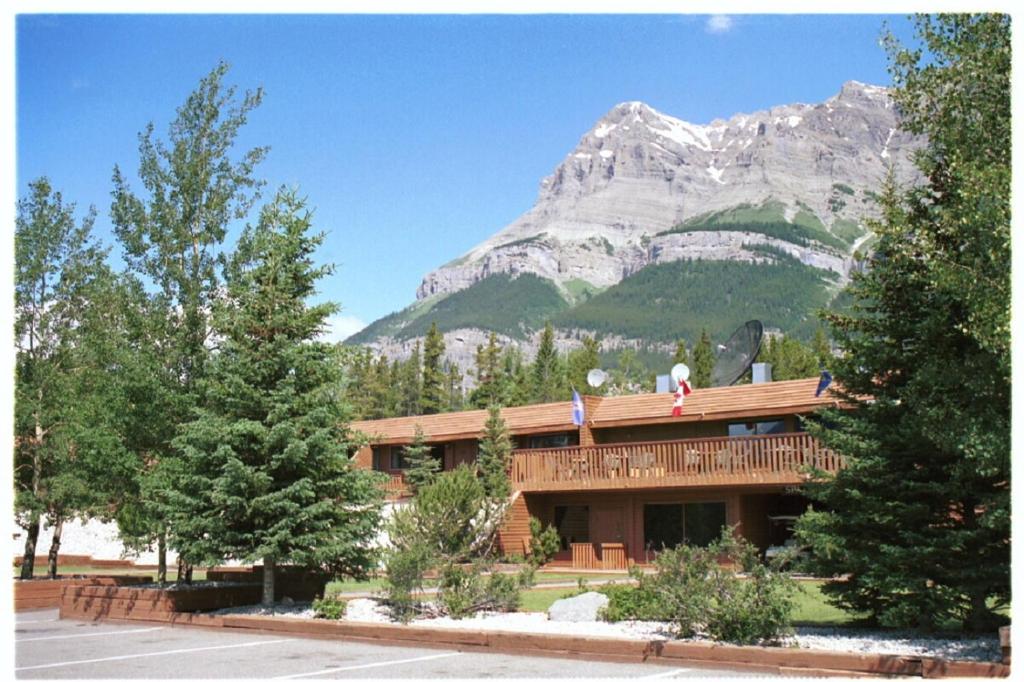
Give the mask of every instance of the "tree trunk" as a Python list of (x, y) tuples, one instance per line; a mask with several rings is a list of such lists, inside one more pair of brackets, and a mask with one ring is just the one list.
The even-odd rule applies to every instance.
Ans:
[(177, 558), (176, 567), (176, 583), (180, 584), (184, 581), (185, 563), (180, 554)]
[(191, 585), (193, 581), (193, 564), (187, 564), (185, 576), (185, 580), (186, 584)]
[(51, 579), (57, 579), (58, 575), (58, 557), (61, 541), (64, 519), (62, 515), (58, 515), (55, 520), (52, 539), (48, 555), (48, 577)]
[(33, 577), (34, 567), (34, 561), (39, 532), (40, 532), (40, 515), (34, 512), (27, 528), (27, 534), (20, 576), (23, 579), (29, 579)]
[(157, 581), (162, 585), (166, 583), (167, 575), (166, 536), (162, 531), (158, 536), (157, 542), (158, 546), (158, 558)]
[(272, 607), (274, 603), (275, 587), (275, 569), (276, 567), (275, 558), (271, 556), (266, 556), (263, 561), (263, 579), (262, 606)]

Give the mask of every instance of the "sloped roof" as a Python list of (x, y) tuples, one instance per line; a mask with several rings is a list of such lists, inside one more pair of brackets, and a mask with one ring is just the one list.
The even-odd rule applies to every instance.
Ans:
[[(818, 408), (835, 403), (835, 398), (828, 391), (816, 399), (814, 395), (818, 382), (817, 378), (804, 379), (694, 390), (685, 400), (682, 417), (672, 417), (673, 395), (669, 393), (646, 394), (610, 397), (587, 397), (587, 423), (593, 429), (631, 425), (757, 417), (811, 412)], [(365, 434), (379, 444), (411, 443), (417, 423), (421, 427), (428, 441), (446, 441), (478, 438), (484, 427), (488, 414), (485, 409), (461, 412), (354, 422), (352, 428)], [(571, 401), (566, 401), (502, 409), (502, 416), (510, 433), (514, 435), (574, 430)]]
[[(428, 441), (444, 441), (479, 438), (488, 417), (488, 410), (477, 410), (429, 415), (360, 421), (352, 423), (351, 428), (367, 435), (376, 442), (384, 444), (407, 443), (412, 441), (416, 424), (420, 426)], [(501, 413), (510, 434), (523, 434), (570, 430), (575, 429), (572, 419), (572, 401), (565, 401), (507, 408), (503, 408)]]

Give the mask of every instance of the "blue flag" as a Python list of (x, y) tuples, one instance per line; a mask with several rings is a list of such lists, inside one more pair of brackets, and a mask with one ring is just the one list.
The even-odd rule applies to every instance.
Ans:
[(572, 405), (573, 407), (573, 423), (577, 426), (582, 426), (584, 423), (584, 404), (581, 397), (575, 389), (573, 389)]
[(826, 370), (822, 370), (820, 380), (814, 397), (819, 397), (828, 387), (832, 381), (832, 375)]

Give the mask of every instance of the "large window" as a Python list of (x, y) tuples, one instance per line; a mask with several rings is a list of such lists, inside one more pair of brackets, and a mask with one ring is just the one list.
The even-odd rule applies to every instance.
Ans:
[(726, 525), (726, 506), (724, 502), (703, 502), (680, 504), (648, 504), (644, 506), (644, 540), (646, 549), (655, 551), (685, 543), (697, 546), (706, 546), (719, 537), (722, 527)]
[(392, 470), (403, 470), (408, 468), (408, 463), (404, 455), (404, 448), (396, 446), (390, 449), (390, 466)]
[(566, 551), (571, 543), (576, 543), (590, 542), (589, 521), (589, 507), (581, 505), (554, 506), (554, 524), (561, 541), (561, 548)]
[(760, 435), (780, 433), (786, 433), (785, 422), (782, 420), (771, 420), (769, 421), (747, 422), (730, 423), (728, 426), (728, 433), (729, 437)]
[(389, 448), (385, 446), (372, 446), (372, 466), (374, 471), (388, 471), (389, 467), (388, 464)]
[(546, 434), (529, 436), (526, 442), (526, 449), (544, 449), (573, 446), (578, 444), (578, 434), (572, 433), (561, 433), (557, 434)]

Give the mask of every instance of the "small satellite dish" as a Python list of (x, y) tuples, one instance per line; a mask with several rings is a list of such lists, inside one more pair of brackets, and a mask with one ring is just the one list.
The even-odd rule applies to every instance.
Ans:
[(596, 388), (601, 386), (607, 379), (607, 374), (599, 368), (596, 368), (589, 371), (587, 375), (587, 383), (592, 387)]
[(748, 370), (755, 359), (760, 348), (763, 337), (763, 324), (757, 320), (750, 320), (736, 329), (725, 344), (719, 346), (720, 350), (711, 374), (711, 385), (716, 387), (733, 385)]
[(688, 380), (690, 373), (690, 369), (686, 364), (678, 363), (671, 368), (670, 375), (673, 380), (677, 385), (682, 381)]

